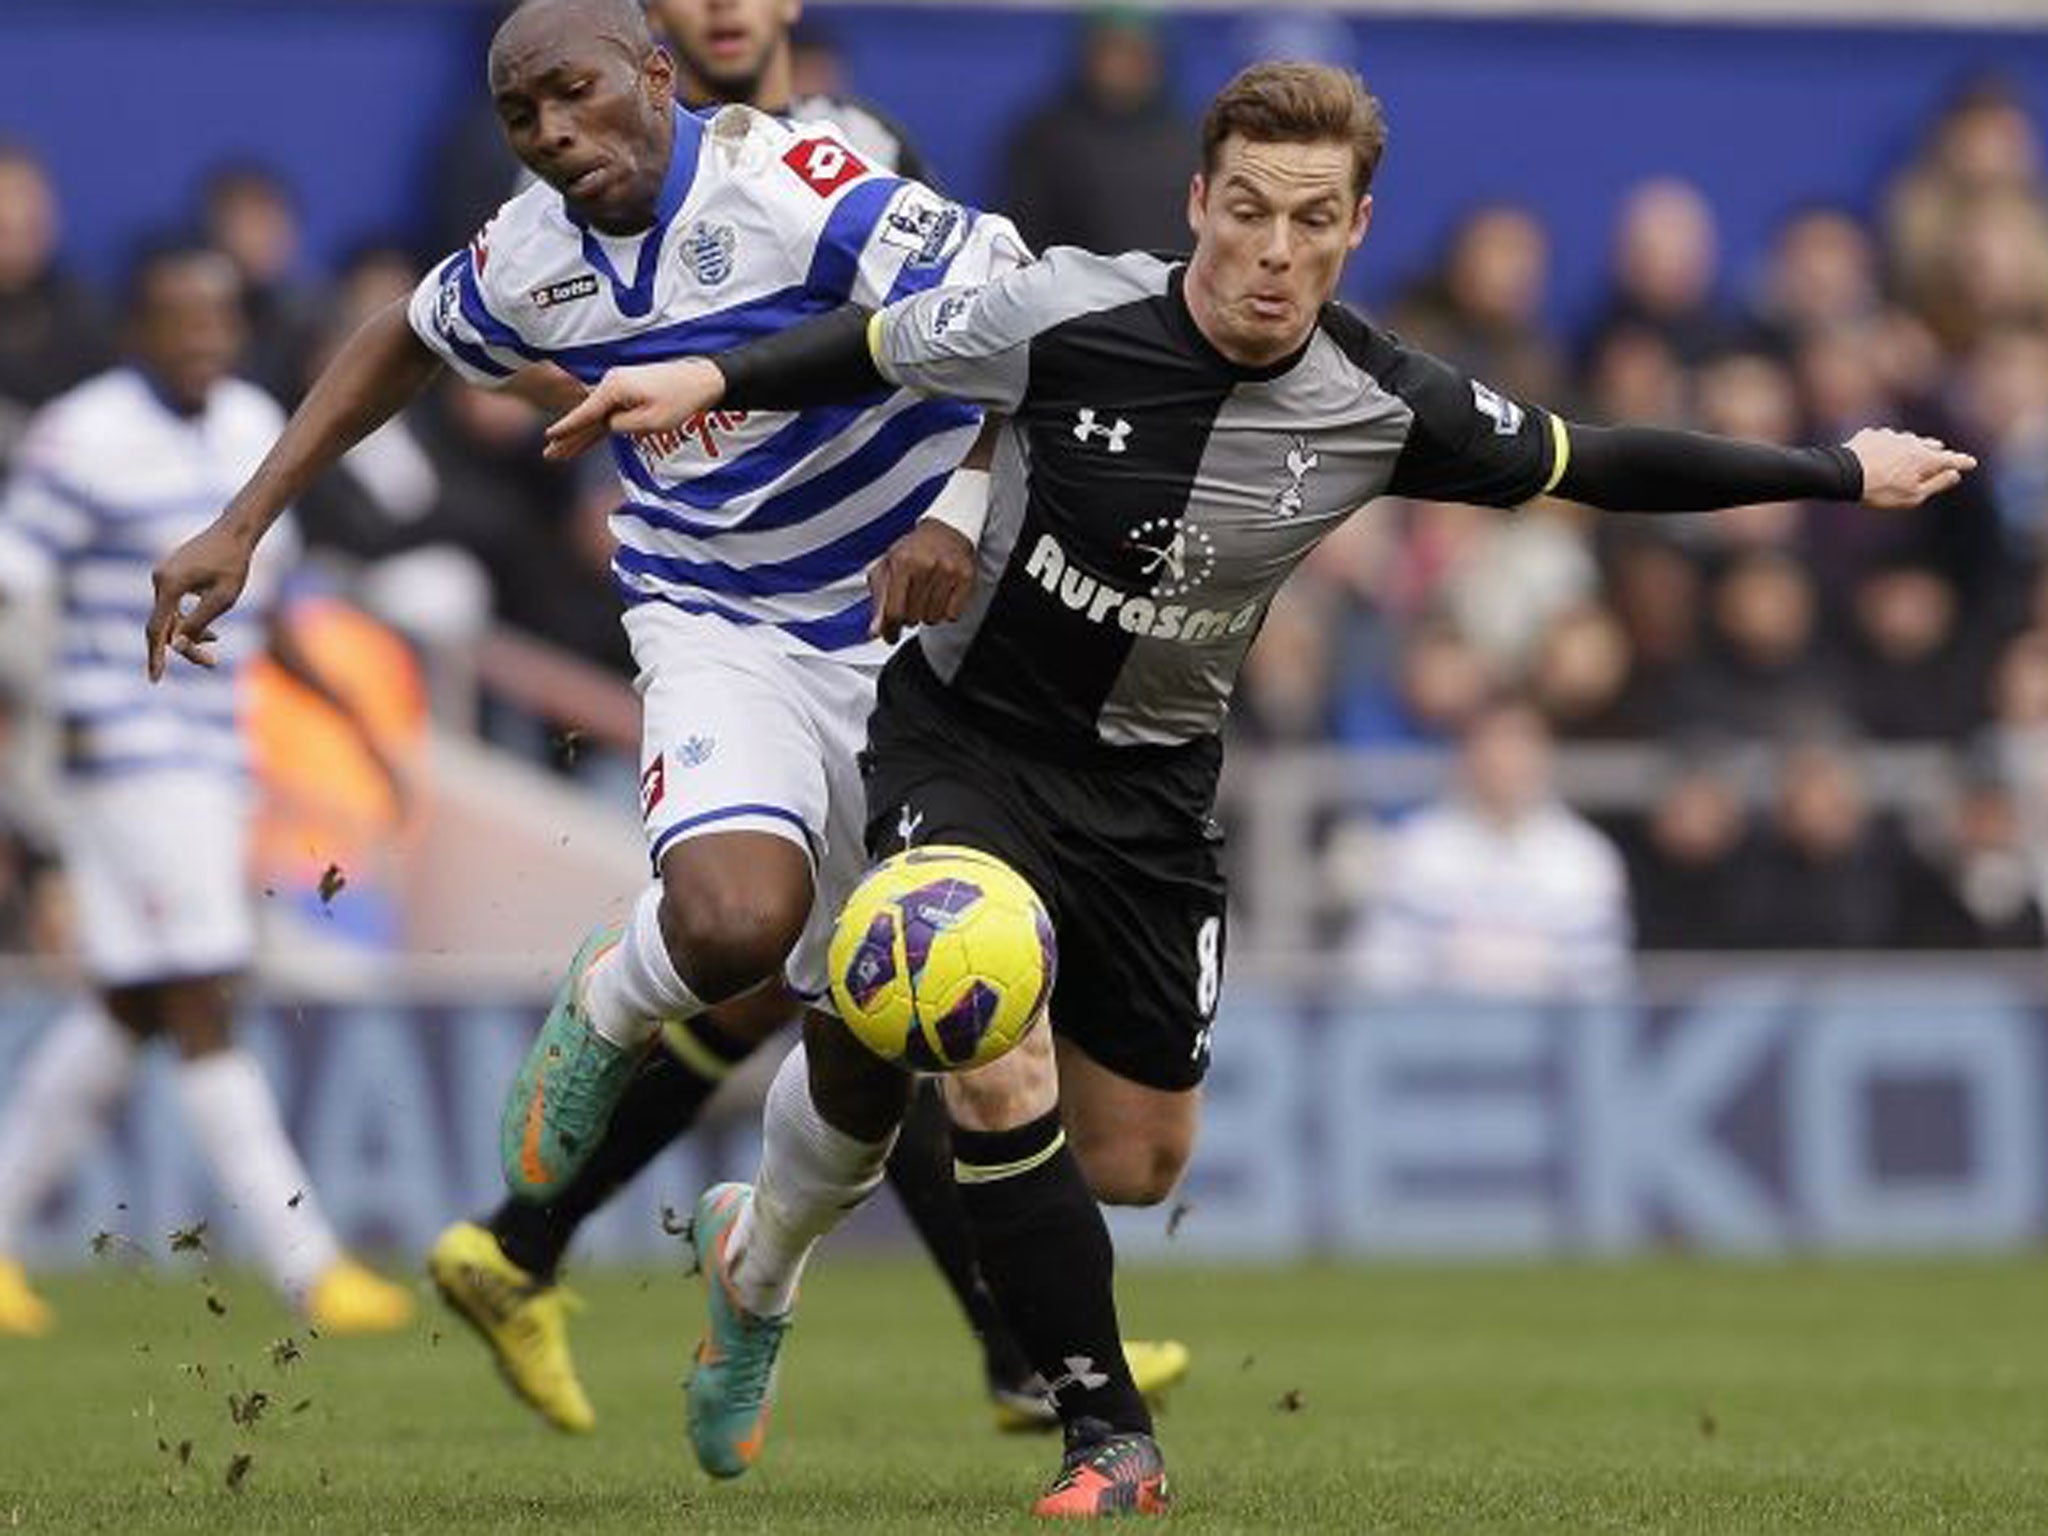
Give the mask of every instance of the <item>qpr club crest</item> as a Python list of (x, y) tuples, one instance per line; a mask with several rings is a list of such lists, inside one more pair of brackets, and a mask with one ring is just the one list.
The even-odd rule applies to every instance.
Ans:
[(685, 258), (698, 282), (705, 287), (715, 287), (725, 282), (734, 271), (737, 235), (732, 225), (698, 220), (686, 233), (683, 246)]

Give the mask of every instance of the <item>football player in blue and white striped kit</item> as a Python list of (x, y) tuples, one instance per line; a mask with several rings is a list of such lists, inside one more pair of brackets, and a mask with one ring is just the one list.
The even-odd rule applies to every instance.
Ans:
[[(971, 539), (986, 476), (952, 472), (980, 431), (979, 412), (887, 392), (851, 407), (794, 413), (710, 414), (661, 437), (612, 443), (627, 500), (614, 517), (615, 563), (644, 704), (643, 816), (658, 880), (643, 893), (623, 931), (599, 930), (579, 952), (507, 1107), (503, 1145), (508, 1185), (533, 1200), (552, 1200), (578, 1175), (662, 1026), (696, 1055), (741, 1056), (758, 1041), (759, 1010), (708, 1011), (784, 979), (801, 998), (820, 1000), (831, 915), (863, 869), (864, 797), (856, 765), (877, 672), (901, 626), (955, 614), (971, 582)], [(208, 627), (235, 599), (252, 553), (276, 509), (447, 365), (477, 384), (511, 384), (545, 363), (588, 383), (621, 362), (674, 356), (761, 335), (864, 295), (868, 303), (997, 275), (1025, 259), (1013, 227), (874, 169), (830, 129), (784, 122), (741, 105), (695, 114), (674, 106), (674, 68), (631, 0), (530, 0), (499, 32), (490, 54), (493, 97), (512, 148), (539, 179), (422, 283), (410, 306), (372, 319), (322, 376), (264, 464), (208, 531), (159, 567), (150, 654), (159, 674), (169, 651), (204, 660)], [(537, 1312), (530, 1283), (465, 1289), (506, 1295), (499, 1318), (465, 1305), (524, 1396), (561, 1428), (588, 1429), (592, 1416), (560, 1350), (513, 1351), (512, 1335), (560, 1334), (559, 1299)], [(435, 1254), (436, 1280), (506, 1274), (492, 1236), (472, 1227), (464, 1250)], [(833, 1167), (873, 1140), (820, 1122), (813, 1130)]]
[(255, 936), (245, 865), (251, 791), (236, 709), (240, 666), (265, 650), (368, 733), (344, 703), (316, 677), (283, 627), (266, 629), (291, 541), (287, 530), (251, 574), (249, 604), (219, 627), (217, 671), (186, 673), (153, 690), (143, 676), (141, 636), (150, 564), (192, 532), (260, 459), (283, 419), (277, 404), (255, 386), (230, 376), (244, 337), (238, 278), (226, 255), (198, 245), (164, 244), (145, 253), (132, 275), (127, 334), (130, 363), (83, 382), (34, 418), (0, 508), (0, 594), (55, 596), (62, 623), (48, 701), (62, 725), (61, 846), (75, 901), (81, 962), (94, 991), (67, 1011), (30, 1051), (0, 1124), (0, 1333), (41, 1333), (54, 1321), (13, 1259), (24, 1223), (68, 1175), (130, 1084), (143, 1041), (160, 1035), (179, 1047), (174, 1089), (217, 1181), (275, 1285), (325, 1332), (378, 1331), (401, 1326), (413, 1312), (409, 1294), (348, 1260), (321, 1212), (258, 1063), (230, 1040), (235, 984), (251, 962)]

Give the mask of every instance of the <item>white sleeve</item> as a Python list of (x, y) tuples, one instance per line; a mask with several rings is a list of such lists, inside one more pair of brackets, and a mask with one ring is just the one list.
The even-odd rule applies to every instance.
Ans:
[(522, 339), (493, 312), (476, 270), (473, 248), (466, 248), (443, 261), (417, 285), (408, 308), (408, 320), (419, 339), (467, 382), (486, 387), (501, 386), (526, 364)]
[(1351, 970), (1370, 991), (1387, 996), (1405, 996), (1429, 990), (1437, 932), (1416, 906), (1396, 895), (1411, 886), (1415, 829), (1405, 825), (1388, 834), (1382, 845), (1382, 859), (1369, 904), (1351, 940)]
[(851, 296), (852, 301), (878, 308), (942, 286), (979, 285), (1029, 262), (1030, 251), (1010, 220), (1001, 215), (975, 210), (945, 198), (917, 181), (900, 182), (871, 225)]
[(0, 592), (25, 599), (51, 590), (63, 564), (91, 545), (97, 525), (95, 502), (67, 471), (67, 434), (60, 414), (47, 410), (34, 419), (20, 445), (4, 494), (0, 496)]
[(1589, 861), (1593, 866), (1590, 895), (1583, 918), (1566, 936), (1564, 974), (1567, 993), (1582, 1000), (1600, 1002), (1624, 999), (1631, 991), (1634, 978), (1634, 934), (1627, 874), (1622, 858), (1604, 836), (1590, 828)]

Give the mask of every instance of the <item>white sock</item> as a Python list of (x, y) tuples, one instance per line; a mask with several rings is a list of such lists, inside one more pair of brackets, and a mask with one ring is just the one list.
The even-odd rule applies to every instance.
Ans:
[(316, 1278), (341, 1257), (341, 1248), (318, 1205), (304, 1167), (285, 1134), (269, 1084), (254, 1059), (241, 1050), (228, 1050), (180, 1062), (175, 1083), (184, 1111), (220, 1187), (254, 1239), (262, 1265), (289, 1301), (301, 1305)]
[(863, 1143), (824, 1122), (811, 1098), (805, 1049), (800, 1043), (783, 1061), (768, 1091), (764, 1107), (764, 1144), (753, 1196), (736, 1222), (728, 1245), (730, 1278), (741, 1305), (754, 1316), (778, 1316), (792, 1308), (804, 1264), (816, 1242), (850, 1215), (880, 1184), (895, 1135), (879, 1143)]
[(0, 1256), (18, 1251), (23, 1227), (45, 1199), (57, 1189), (98, 1134), (132, 1081), (139, 1044), (134, 1036), (114, 1021), (96, 998), (79, 1001), (32, 1048), (0, 1123)]
[(682, 1021), (704, 1011), (706, 1005), (694, 995), (676, 971), (660, 927), (659, 916), (662, 888), (657, 881), (644, 890), (618, 944), (597, 959), (586, 973), (582, 1006), (595, 1032), (622, 1048), (635, 1049), (646, 1044), (665, 1021)]

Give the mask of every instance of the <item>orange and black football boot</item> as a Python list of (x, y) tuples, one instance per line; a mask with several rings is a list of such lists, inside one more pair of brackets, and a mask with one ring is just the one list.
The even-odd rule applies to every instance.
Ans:
[(1101, 1420), (1081, 1418), (1066, 1426), (1067, 1446), (1061, 1472), (1033, 1508), (1034, 1515), (1049, 1518), (1106, 1518), (1127, 1515), (1161, 1515), (1168, 1511), (1170, 1499), (1163, 1457), (1153, 1436), (1136, 1432), (1115, 1433)]

